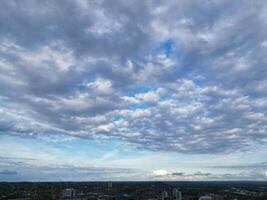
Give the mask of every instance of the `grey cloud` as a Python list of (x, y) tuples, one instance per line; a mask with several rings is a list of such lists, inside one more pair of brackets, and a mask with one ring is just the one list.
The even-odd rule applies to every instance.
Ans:
[(7, 176), (11, 175), (15, 175), (19, 174), (15, 171), (6, 170), (2, 170), (1, 172), (0, 170), (0, 175), (7, 175)]
[[(185, 153), (217, 153), (248, 150), (253, 148), (254, 144), (266, 144), (267, 117), (265, 112), (267, 105), (265, 86), (267, 74), (266, 69), (266, 14), (267, 4), (263, 1), (200, 1), (147, 1), (115, 1), (111, 3), (107, 1), (70, 1), (62, 2), (47, 1), (43, 2), (33, 1), (8, 1), (3, 3), (0, 9), (0, 115), (0, 133), (26, 137), (41, 137), (45, 135), (64, 134), (92, 140), (101, 138), (112, 139), (116, 138), (132, 147), (154, 151), (173, 151)], [(167, 41), (171, 41), (171, 49), (168, 56), (161, 45)]]
[(247, 169), (247, 170), (239, 172), (233, 173), (224, 173), (212, 172), (214, 173), (206, 172), (202, 172), (200, 171), (192, 173), (185, 173), (181, 172), (175, 173), (171, 173), (164, 176), (157, 176), (156, 178), (166, 179), (179, 180), (193, 180), (191, 179), (198, 180), (207, 180), (212, 181), (216, 180), (216, 181), (220, 180), (223, 181), (231, 181), (249, 180), (253, 181), (256, 180), (261, 180), (265, 181), (267, 178), (265, 171), (258, 171)]
[[(147, 172), (140, 170), (131, 168), (101, 167), (85, 166), (65, 164), (49, 164), (51, 165), (42, 164), (39, 162), (32, 162), (36, 160), (27, 158), (4, 157), (0, 157), (0, 168), (4, 168), (8, 167), (10, 170), (4, 170), (0, 171), (0, 179), (3, 180), (12, 181), (13, 179), (17, 181), (61, 181), (70, 181), (77, 180), (75, 181), (101, 180), (130, 180), (139, 177)], [(16, 175), (16, 177), (12, 176)]]
[[(20, 45), (35, 49), (40, 45), (50, 43), (52, 38), (53, 41), (62, 40), (68, 46), (75, 50), (75, 53), (80, 54), (88, 53), (92, 55), (111, 55), (122, 54), (127, 56), (137, 52), (139, 48), (146, 40), (146, 34), (143, 29), (146, 27), (141, 25), (146, 20), (146, 4), (126, 3), (117, 0), (114, 5), (109, 2), (95, 1), (90, 2), (82, 1), (66, 1), (63, 6), (62, 2), (45, 1), (47, 2), (29, 1), (24, 2), (16, 1), (11, 1), (3, 4), (1, 15), (1, 23), (2, 27), (1, 35), (7, 37), (11, 40), (16, 40)], [(142, 7), (144, 11), (140, 13), (139, 7)]]
[(175, 172), (170, 174), (173, 176), (182, 176), (186, 173), (180, 172)]
[(212, 168), (225, 169), (231, 169), (242, 170), (246, 169), (251, 170), (262, 169), (266, 169), (267, 167), (267, 162), (261, 162), (257, 163), (248, 164), (234, 165), (227, 165), (215, 166), (211, 166)]
[(259, 180), (266, 181), (267, 178), (265, 172), (259, 171), (245, 171), (247, 172), (234, 173), (230, 173), (214, 176), (218, 179), (227, 180)]
[(197, 172), (192, 175), (199, 176), (211, 176), (213, 174), (211, 173), (205, 173), (201, 172)]

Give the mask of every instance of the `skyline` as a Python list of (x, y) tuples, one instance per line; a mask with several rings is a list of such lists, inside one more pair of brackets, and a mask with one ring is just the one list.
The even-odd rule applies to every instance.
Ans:
[(267, 3), (263, 0), (240, 0), (236, 1), (218, 0), (122, 1), (81, 0), (71, 1), (9, 1), (1, 2), (0, 16), (0, 181), (55, 181), (184, 180), (244, 180), (267, 181), (267, 66)]

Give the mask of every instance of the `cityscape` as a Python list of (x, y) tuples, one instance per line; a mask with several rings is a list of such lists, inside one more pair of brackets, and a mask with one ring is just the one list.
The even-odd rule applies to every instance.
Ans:
[(0, 200), (267, 200), (267, 0), (0, 0)]
[(23, 183), (0, 183), (0, 199), (3, 200), (266, 200), (267, 196), (267, 184), (260, 182), (45, 182), (36, 182), (34, 183), (27, 182)]

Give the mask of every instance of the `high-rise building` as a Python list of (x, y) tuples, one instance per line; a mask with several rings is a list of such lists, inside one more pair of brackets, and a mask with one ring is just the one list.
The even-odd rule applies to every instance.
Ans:
[(66, 188), (68, 189), (64, 189), (62, 193), (62, 197), (64, 198), (69, 197), (75, 197), (76, 195), (76, 190), (72, 188)]
[(115, 200), (131, 200), (132, 199), (131, 195), (123, 194), (118, 194), (115, 196)]
[(162, 200), (167, 200), (168, 198), (168, 192), (167, 191), (163, 191), (162, 194)]
[(200, 200), (224, 200), (224, 198), (222, 196), (218, 195), (217, 195), (211, 194), (213, 195), (208, 195), (202, 196), (198, 199)]
[(182, 198), (182, 193), (176, 188), (175, 187), (172, 191), (173, 199), (176, 200), (181, 200)]
[(210, 196), (202, 196), (198, 199), (201, 200), (212, 200), (214, 199)]
[(111, 189), (112, 187), (112, 182), (108, 182), (108, 189)]

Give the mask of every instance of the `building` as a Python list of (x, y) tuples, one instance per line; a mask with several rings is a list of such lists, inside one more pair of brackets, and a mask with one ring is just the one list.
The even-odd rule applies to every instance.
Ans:
[(172, 195), (174, 200), (181, 200), (182, 198), (182, 193), (176, 188), (175, 187), (172, 191)]
[(212, 200), (214, 199), (210, 196), (202, 196), (198, 199), (201, 200)]
[(162, 194), (162, 200), (167, 200), (168, 198), (168, 192), (167, 191), (163, 191)]
[(64, 189), (62, 193), (62, 197), (65, 198), (69, 198), (76, 197), (77, 191), (75, 189), (71, 188), (66, 188), (68, 189)]
[(112, 187), (112, 182), (108, 182), (108, 189), (111, 189)]
[(130, 196), (132, 195), (124, 194), (118, 194), (115, 196), (115, 200), (131, 200), (134, 199)]
[(77, 190), (72, 188), (66, 188), (68, 189), (64, 189), (62, 192), (62, 198), (61, 196), (60, 200), (88, 200), (88, 196), (85, 195), (81, 193), (77, 194)]
[(225, 199), (221, 196), (219, 195), (215, 195), (211, 194), (213, 195), (208, 195), (202, 196), (198, 199), (200, 200), (223, 200)]

